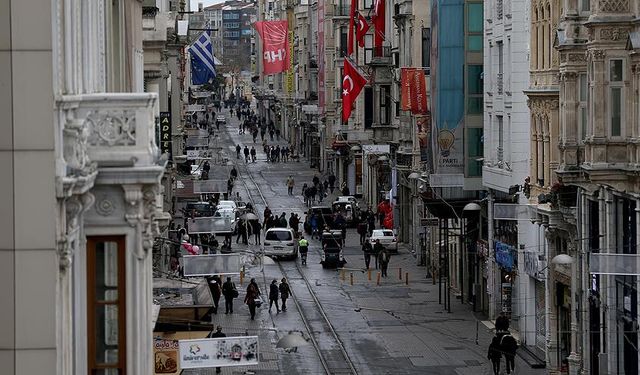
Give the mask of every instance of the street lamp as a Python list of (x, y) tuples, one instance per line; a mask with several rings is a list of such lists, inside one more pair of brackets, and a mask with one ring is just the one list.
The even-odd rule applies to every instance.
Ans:
[[(418, 208), (417, 204), (412, 204), (413, 208), (413, 216), (412, 225), (413, 231), (412, 242), (414, 253), (417, 254), (419, 253), (419, 264), (423, 264), (425, 257), (426, 259), (426, 254), (422, 254), (422, 249), (418, 249), (418, 244), (416, 243), (416, 239), (418, 236), (419, 219), (422, 215), (417, 213)], [(411, 197), (412, 199), (412, 203), (416, 203), (413, 200), (418, 197), (417, 193), (418, 191), (417, 185), (418, 181), (421, 176), (421, 174), (413, 170), (407, 177), (408, 180), (412, 181), (413, 185), (413, 191)], [(422, 240), (426, 242), (426, 232)], [(417, 251), (420, 250), (420, 252)]]

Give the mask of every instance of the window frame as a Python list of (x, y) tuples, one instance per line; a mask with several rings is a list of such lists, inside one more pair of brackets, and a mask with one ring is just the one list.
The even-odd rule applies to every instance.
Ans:
[(392, 120), (392, 108), (391, 104), (392, 102), (391, 85), (380, 85), (379, 94), (379, 114), (378, 119), (380, 125), (390, 125)]
[[(625, 95), (626, 97), (625, 89), (626, 87), (625, 82), (626, 74), (625, 70), (626, 66), (626, 62), (624, 58), (614, 57), (607, 60), (607, 78), (608, 82), (607, 99), (607, 115), (608, 133), (609, 137), (618, 139), (625, 137)], [(613, 89), (620, 89), (619, 127), (619, 134), (614, 135), (613, 122), (612, 114), (613, 114)], [(614, 81), (611, 80), (611, 70), (613, 61), (619, 61), (622, 63), (621, 70), (621, 76), (620, 80)]]
[[(111, 369), (115, 369), (119, 371), (119, 375), (126, 375), (126, 368), (127, 340), (126, 321), (126, 236), (88, 236), (86, 248), (87, 268), (86, 278), (87, 294), (87, 363), (89, 375), (98, 370)], [(97, 329), (96, 319), (97, 313), (97, 306), (105, 306), (107, 305), (115, 305), (118, 309), (118, 359), (117, 363), (98, 363), (96, 347)], [(115, 242), (117, 246), (117, 297), (115, 301), (97, 300), (96, 291), (96, 262), (97, 258), (96, 253), (96, 245), (103, 242)]]
[[(578, 93), (577, 92), (578, 102), (578, 127), (577, 131), (578, 135), (578, 144), (584, 144), (588, 131), (589, 118), (588, 113), (588, 106), (589, 88), (588, 75), (585, 71), (584, 73), (578, 73), (578, 83), (577, 87)], [(583, 87), (584, 89), (584, 98), (583, 95)]]

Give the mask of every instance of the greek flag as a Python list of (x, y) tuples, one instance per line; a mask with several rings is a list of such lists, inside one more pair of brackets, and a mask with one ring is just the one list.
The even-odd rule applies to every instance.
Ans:
[(189, 52), (191, 56), (191, 65), (192, 85), (199, 85), (207, 83), (211, 79), (213, 79), (216, 75), (213, 51), (213, 47), (211, 41), (210, 34), (205, 31), (198, 38), (189, 48)]

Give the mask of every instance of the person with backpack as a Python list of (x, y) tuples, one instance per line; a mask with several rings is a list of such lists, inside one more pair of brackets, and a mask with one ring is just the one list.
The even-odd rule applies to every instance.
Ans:
[(269, 312), (271, 312), (272, 305), (275, 303), (276, 307), (277, 313), (280, 313), (279, 302), (278, 303), (279, 295), (279, 289), (277, 284), (277, 280), (274, 279), (270, 285), (269, 296)]
[(227, 281), (223, 284), (222, 289), (222, 293), (225, 298), (225, 310), (226, 310), (225, 314), (233, 314), (233, 299), (238, 297), (238, 292), (235, 285), (231, 280), (231, 277), (227, 277)]
[(289, 297), (291, 293), (290, 287), (286, 279), (287, 278), (282, 278), (280, 285), (279, 284), (279, 289), (282, 302), (282, 311), (285, 312), (287, 311), (286, 305), (286, 301)]
[(493, 338), (489, 346), (487, 358), (491, 360), (493, 369), (494, 375), (500, 375), (500, 364), (502, 355), (500, 347), (500, 337), (496, 335)]

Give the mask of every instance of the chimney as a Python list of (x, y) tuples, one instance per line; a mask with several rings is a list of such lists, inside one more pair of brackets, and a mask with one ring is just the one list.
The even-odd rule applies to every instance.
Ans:
[(201, 2), (199, 3), (198, 4), (198, 12), (203, 12), (203, 3)]

